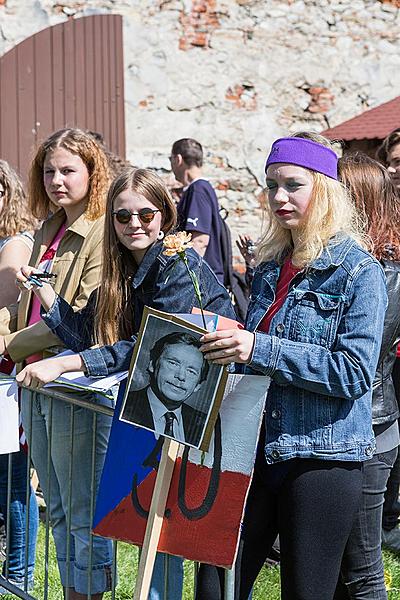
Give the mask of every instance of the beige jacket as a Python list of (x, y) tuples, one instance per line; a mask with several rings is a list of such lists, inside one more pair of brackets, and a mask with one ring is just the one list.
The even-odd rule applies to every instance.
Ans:
[[(95, 221), (88, 221), (83, 214), (67, 229), (60, 243), (54, 258), (52, 272), (56, 274), (54, 290), (76, 309), (82, 308), (86, 303), (91, 292), (99, 286), (100, 282), (104, 217), (99, 218)], [(5, 335), (5, 343), (7, 351), (14, 362), (21, 362), (28, 356), (54, 346), (61, 346), (61, 342), (42, 321), (27, 327), (29, 311), (32, 296), (32, 292), (23, 291), (18, 306), (14, 305), (0, 310), (0, 335)], [(30, 264), (37, 267), (42, 256), (54, 238), (65, 218), (64, 210), (59, 210), (45, 221), (40, 229), (36, 234)]]

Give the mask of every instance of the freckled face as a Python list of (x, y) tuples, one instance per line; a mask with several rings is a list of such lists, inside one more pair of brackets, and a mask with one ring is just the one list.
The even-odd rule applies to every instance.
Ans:
[(400, 191), (400, 144), (396, 144), (396, 145), (392, 147), (388, 153), (387, 160), (388, 166), (387, 168), (392, 180), (398, 191)]
[(268, 193), (268, 199), (270, 207), (275, 217), (285, 229), (296, 229), (304, 223), (309, 205), (312, 195), (314, 181), (311, 172), (300, 166), (283, 163), (277, 163), (269, 166), (267, 170), (266, 184)]
[(73, 154), (61, 147), (47, 153), (44, 161), (43, 170), (43, 180), (45, 189), (48, 196), (53, 205), (57, 207), (62, 207), (67, 210), (76, 207), (81, 204), (85, 205), (87, 201), (87, 197), (89, 189), (89, 172), (85, 164), (79, 155)]
[[(156, 212), (153, 219), (150, 223), (145, 223), (139, 219), (137, 214), (132, 215), (128, 223), (124, 224), (118, 222), (115, 214), (113, 218), (115, 231), (119, 240), (127, 249), (131, 251), (136, 263), (140, 264), (148, 248), (154, 244), (160, 232), (162, 224), (162, 212)], [(133, 213), (137, 213), (142, 209), (147, 208), (153, 210), (158, 210), (158, 207), (142, 195), (130, 190), (125, 190), (117, 196), (114, 202), (113, 211), (115, 212), (121, 209), (125, 209)]]

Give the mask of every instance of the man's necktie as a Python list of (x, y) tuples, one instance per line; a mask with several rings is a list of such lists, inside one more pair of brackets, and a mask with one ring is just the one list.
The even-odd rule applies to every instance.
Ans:
[(164, 434), (173, 437), (174, 435), (173, 424), (174, 426), (174, 421), (176, 418), (176, 416), (174, 412), (167, 411), (164, 415), (166, 423), (165, 425)]

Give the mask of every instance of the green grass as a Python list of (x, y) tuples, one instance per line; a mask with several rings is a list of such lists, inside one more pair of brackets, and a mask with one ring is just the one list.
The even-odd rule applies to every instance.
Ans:
[[(118, 543), (118, 583), (115, 596), (117, 600), (130, 600), (133, 594), (134, 582), (136, 575), (138, 559), (138, 552), (137, 547), (122, 543)], [(253, 600), (280, 600), (280, 576), (278, 567), (270, 567), (263, 569), (256, 583), (253, 595)], [(400, 600), (400, 558), (388, 552), (384, 552), (385, 572), (388, 579), (388, 600)], [(45, 541), (45, 528), (41, 523), (39, 533), (37, 559), (36, 564), (34, 597), (40, 600), (44, 599), (44, 563)], [(49, 600), (63, 600), (52, 539), (50, 535), (50, 550), (48, 596)], [(194, 570), (193, 563), (185, 561), (185, 576), (183, 600), (193, 600), (193, 592)], [(104, 594), (104, 600), (111, 600), (111, 593)], [(14, 596), (2, 596), (2, 598), (11, 598)]]

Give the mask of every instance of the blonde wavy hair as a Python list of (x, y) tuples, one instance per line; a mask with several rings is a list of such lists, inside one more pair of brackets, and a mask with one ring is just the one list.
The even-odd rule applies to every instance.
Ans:
[(131, 277), (136, 270), (137, 266), (130, 251), (120, 242), (115, 231), (113, 213), (115, 199), (126, 190), (142, 195), (162, 212), (162, 221), (161, 230), (167, 235), (176, 227), (177, 219), (176, 207), (171, 195), (163, 181), (153, 171), (146, 169), (136, 169), (132, 167), (127, 169), (118, 176), (113, 182), (108, 193), (105, 219), (101, 287), (97, 296), (95, 336), (96, 342), (101, 345), (112, 344), (121, 339), (127, 339), (133, 334), (133, 305), (131, 295)]
[(34, 232), (38, 227), (38, 222), (34, 217), (30, 211), (23, 187), (22, 182), (13, 168), (4, 160), (0, 160), (0, 182), (4, 189), (3, 204), (0, 215), (0, 238), (10, 237), (24, 231)]
[[(274, 260), (281, 264), (287, 256), (291, 253), (293, 264), (298, 267), (305, 268), (318, 258), (334, 236), (338, 238), (348, 236), (354, 238), (361, 246), (368, 247), (367, 238), (364, 233), (364, 224), (361, 216), (356, 209), (346, 188), (338, 181), (315, 171), (308, 170), (313, 178), (313, 188), (304, 224), (299, 228), (297, 242), (294, 248), (290, 230), (283, 228), (274, 215), (267, 201), (264, 206), (265, 231), (260, 240), (257, 250), (257, 262)], [(317, 133), (309, 132), (300, 132), (291, 136), (308, 139), (333, 149), (333, 144), (327, 139)]]
[(28, 188), (29, 206), (34, 216), (41, 220), (46, 219), (52, 206), (45, 189), (43, 178), (43, 167), (47, 154), (59, 148), (63, 148), (72, 154), (79, 156), (86, 165), (89, 175), (89, 187), (85, 215), (88, 220), (93, 221), (97, 219), (104, 213), (107, 193), (111, 181), (111, 177), (107, 158), (99, 145), (88, 133), (76, 128), (69, 128), (57, 131), (50, 135), (38, 148), (30, 168)]

